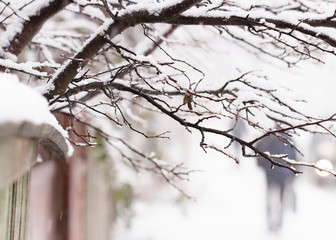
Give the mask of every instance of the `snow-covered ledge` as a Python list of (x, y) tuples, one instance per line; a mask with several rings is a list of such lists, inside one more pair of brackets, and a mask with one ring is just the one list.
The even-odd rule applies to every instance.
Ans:
[(71, 154), (72, 148), (67, 139), (67, 133), (58, 123), (55, 117), (50, 113), (46, 99), (30, 87), (20, 82), (15, 75), (7, 74), (0, 74), (0, 81), (1, 85), (0, 92), (0, 189), (8, 185), (30, 170), (31, 167), (37, 160), (38, 143), (43, 144), (47, 149), (55, 151), (57, 155), (65, 159)]

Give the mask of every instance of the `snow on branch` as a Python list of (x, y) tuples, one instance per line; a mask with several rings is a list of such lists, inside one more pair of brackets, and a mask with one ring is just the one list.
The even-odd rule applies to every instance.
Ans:
[[(72, 61), (67, 61), (64, 65), (54, 76), (53, 81), (56, 87), (46, 94), (49, 99), (65, 91), (72, 78), (74, 78), (80, 69), (84, 67), (87, 61), (103, 47), (106, 42), (106, 37), (113, 38), (129, 27), (143, 23), (151, 23), (166, 22), (172, 24), (186, 25), (191, 24), (196, 25), (229, 26), (245, 26), (249, 27), (250, 31), (261, 35), (270, 37), (286, 46), (289, 46), (300, 54), (305, 54), (311, 58), (310, 52), (305, 53), (305, 50), (297, 50), (297, 46), (291, 45), (285, 40), (277, 39), (272, 32), (276, 32), (281, 35), (287, 35), (302, 44), (310, 46), (326, 52), (335, 53), (327, 46), (321, 46), (317, 43), (311, 42), (304, 37), (298, 36), (294, 32), (298, 32), (308, 36), (314, 37), (332, 47), (336, 46), (336, 42), (334, 36), (330, 34), (328, 30), (321, 29), (321, 27), (335, 27), (334, 14), (325, 18), (324, 22), (319, 15), (315, 14), (308, 17), (301, 12), (296, 16), (290, 11), (287, 12), (283, 11), (277, 15), (261, 7), (255, 9), (255, 7), (247, 11), (242, 9), (238, 13), (237, 6), (227, 6), (224, 4), (216, 6), (212, 4), (206, 4), (197, 8), (189, 9), (202, 1), (183, 1), (168, 1), (148, 5), (147, 1), (129, 6), (115, 13), (111, 12), (113, 20), (109, 20), (88, 39), (84, 44), (83, 48), (79, 50), (72, 59)], [(107, 8), (107, 1), (103, 4)], [(230, 12), (230, 8), (236, 11)]]
[(83, 68), (86, 64), (86, 62), (100, 50), (106, 42), (106, 38), (113, 38), (129, 27), (137, 24), (149, 22), (164, 22), (172, 19), (193, 6), (201, 0), (177, 0), (173, 1), (160, 3), (148, 5), (149, 4), (139, 4), (133, 5), (121, 12), (119, 17), (105, 22), (86, 42), (81, 50), (74, 56), (72, 61), (67, 61), (64, 65), (55, 75), (52, 81), (55, 85), (54, 89), (51, 89), (46, 95), (49, 99), (56, 95), (64, 92), (70, 82), (76, 75), (79, 69)]
[[(60, 0), (44, 1), (38, 0), (40, 1), (30, 1), (29, 3), (17, 6), (13, 6), (14, 4), (8, 3), (12, 10), (14, 14), (21, 17), (12, 22), (6, 27), (6, 31), (1, 35), (0, 40), (0, 55), (3, 57), (11, 57), (19, 55), (22, 51), (31, 41), (35, 35), (39, 32), (41, 27), (48, 19), (66, 6), (71, 2), (67, 0)], [(4, 22), (5, 18), (2, 22)]]
[(41, 78), (45, 78), (48, 77), (48, 73), (37, 70), (39, 68), (47, 67), (56, 68), (61, 67), (57, 64), (50, 64), (47, 62), (44, 63), (36, 62), (16, 63), (8, 59), (0, 59), (0, 66), (4, 69), (12, 70), (20, 72)]
[[(164, 140), (171, 138), (169, 123), (174, 122), (189, 133), (198, 133), (200, 146), (205, 151), (217, 151), (239, 163), (238, 158), (229, 150), (234, 142), (240, 146), (244, 156), (263, 157), (272, 163), (299, 173), (295, 166), (317, 166), (289, 160), (285, 155), (273, 155), (259, 149), (256, 144), (267, 136), (274, 135), (287, 144), (291, 144), (286, 137), (302, 132), (324, 132), (335, 136), (335, 129), (328, 126), (336, 121), (335, 116), (331, 112), (329, 117), (321, 118), (309, 115), (296, 106), (298, 99), (285, 89), (276, 84), (262, 72), (252, 69), (233, 71), (224, 76), (208, 77), (201, 67), (210, 66), (213, 72), (230, 63), (230, 58), (239, 52), (227, 53), (227, 63), (216, 67), (202, 50), (214, 43), (213, 33), (223, 46), (227, 44), (233, 49), (246, 48), (253, 55), (265, 55), (292, 66), (303, 60), (310, 59), (322, 62), (321, 52), (336, 55), (336, 20), (335, 7), (330, 3), (316, 3), (312, 1), (253, 1), (239, 0), (235, 1), (167, 0), (160, 1), (146, 0), (120, 1), (109, 0), (41, 1), (24, 1), (16, 6), (17, 1), (4, 1), (0, 2), (1, 32), (0, 41), (1, 53), (0, 66), (2, 70), (17, 71), (23, 76), (29, 75), (29, 81), (43, 89), (42, 94), (48, 99), (51, 110), (69, 115), (72, 121), (79, 121), (99, 135), (121, 152), (122, 157), (128, 160), (134, 168), (146, 168), (138, 159), (147, 159), (151, 164), (148, 169), (160, 175), (171, 184), (170, 177), (183, 178), (178, 169), (166, 166), (156, 158), (138, 150), (122, 139), (130, 132), (147, 140), (157, 139)], [(72, 123), (68, 130), (84, 140), (74, 145), (96, 146), (94, 134), (78, 134)], [(238, 134), (241, 121), (256, 134), (244, 136)], [(160, 122), (157, 128), (147, 126), (154, 119)], [(211, 134), (221, 139), (220, 143), (211, 143)], [(138, 158), (123, 152), (120, 143)], [(192, 46), (194, 50), (191, 54), (184, 50)], [(189, 25), (200, 25), (197, 29), (191, 27), (188, 34)], [(41, 85), (41, 78), (48, 81)], [(213, 47), (219, 54), (221, 49)], [(278, 137), (281, 132), (285, 137)]]

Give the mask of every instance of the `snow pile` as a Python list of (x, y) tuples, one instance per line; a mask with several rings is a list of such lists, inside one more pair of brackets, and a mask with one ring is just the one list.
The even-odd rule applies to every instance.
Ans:
[[(0, 124), (10, 122), (19, 123), (27, 121), (38, 125), (44, 124), (48, 124), (52, 126), (56, 129), (63, 135), (65, 139), (68, 138), (68, 134), (58, 123), (56, 119), (49, 110), (47, 101), (45, 98), (32, 88), (20, 82), (16, 75), (3, 73), (0, 73), (0, 79), (2, 86), (0, 89), (0, 113)], [(68, 143), (68, 154), (70, 154), (72, 147)]]

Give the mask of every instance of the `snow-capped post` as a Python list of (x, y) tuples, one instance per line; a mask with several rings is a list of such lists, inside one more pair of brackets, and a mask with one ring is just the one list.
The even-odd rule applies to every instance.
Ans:
[(38, 148), (39, 144), (42, 145), (60, 159), (66, 160), (71, 151), (66, 139), (67, 134), (58, 124), (55, 118), (49, 111), (47, 102), (41, 95), (31, 88), (19, 82), (17, 78), (13, 75), (7, 74), (0, 74), (0, 80), (2, 84), (0, 91), (0, 101), (5, 104), (0, 105), (0, 177), (0, 239), (25, 239), (27, 227), (29, 182), (30, 180), (30, 168), (37, 162)]

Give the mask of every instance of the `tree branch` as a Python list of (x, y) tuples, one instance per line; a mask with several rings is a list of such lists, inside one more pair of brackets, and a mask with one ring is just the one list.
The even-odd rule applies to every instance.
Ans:
[(201, 1), (202, 0), (184, 0), (179, 3), (175, 3), (171, 5), (164, 3), (152, 4), (154, 5), (152, 9), (148, 9), (148, 5), (146, 3), (147, 8), (142, 9), (134, 8), (137, 9), (133, 11), (128, 9), (121, 13), (113, 20), (109, 20), (89, 38), (84, 46), (73, 58), (75, 60), (68, 60), (63, 67), (57, 72), (55, 74), (52, 81), (54, 85), (54, 88), (44, 95), (49, 99), (50, 99), (57, 95), (61, 94), (65, 92), (71, 80), (75, 77), (79, 70), (85, 66), (91, 57), (92, 57), (103, 47), (106, 42), (106, 38), (108, 35), (110, 39), (112, 39), (129, 27), (138, 24), (145, 23), (164, 22), (175, 18), (180, 14)]
[[(71, 2), (70, 0), (51, 0), (41, 8), (36, 10), (34, 13), (29, 16), (27, 20), (22, 20), (21, 18), (22, 24), (21, 31), (16, 30), (14, 36), (7, 36), (7, 33), (4, 37), (8, 38), (9, 42), (3, 41), (8, 45), (4, 46), (0, 46), (5, 53), (6, 52), (10, 53), (16, 56), (18, 56), (26, 46), (30, 43), (33, 38), (39, 31), (43, 25), (48, 19), (61, 10)], [(15, 23), (15, 28), (17, 28), (17, 23)], [(11, 25), (8, 26), (11, 28)], [(11, 35), (11, 31), (9, 31)]]
[(272, 156), (262, 151), (261, 151), (250, 142), (248, 142), (231, 134), (226, 131), (224, 131), (217, 129), (201, 126), (197, 123), (192, 123), (185, 120), (181, 118), (174, 113), (168, 110), (158, 103), (150, 96), (136, 89), (120, 84), (116, 83), (112, 83), (112, 87), (123, 91), (127, 91), (137, 95), (143, 98), (158, 109), (163, 113), (173, 119), (179, 123), (183, 126), (192, 128), (200, 131), (202, 135), (205, 133), (210, 133), (223, 136), (234, 141), (239, 143), (242, 147), (246, 147), (252, 150), (255, 154), (254, 156), (258, 155), (263, 157), (269, 161), (274, 165), (286, 168), (297, 174), (302, 172), (291, 166), (288, 166), (278, 162), (273, 159)]
[[(247, 27), (256, 26), (263, 26), (268, 27), (267, 23), (273, 24), (274, 28), (287, 29), (291, 29), (320, 39), (330, 44), (331, 46), (336, 47), (336, 39), (332, 38), (326, 34), (312, 30), (308, 27), (325, 27), (336, 28), (336, 21), (331, 21), (313, 20), (307, 19), (298, 21), (298, 24), (294, 24), (286, 21), (274, 18), (253, 18), (248, 15), (246, 17), (234, 16), (234, 15), (227, 17), (198, 16), (182, 16), (170, 21), (171, 24), (186, 25), (210, 25), (214, 26), (218, 25), (223, 26), (249, 26)], [(307, 28), (299, 25), (302, 23), (309, 25)]]

